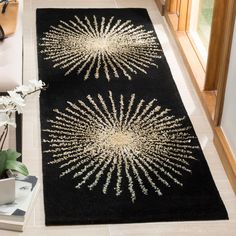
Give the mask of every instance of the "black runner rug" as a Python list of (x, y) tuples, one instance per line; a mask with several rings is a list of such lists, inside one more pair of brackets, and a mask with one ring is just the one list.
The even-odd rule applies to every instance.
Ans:
[(184, 107), (150, 19), (145, 9), (37, 9), (37, 34), (39, 78), (48, 85), (48, 89), (42, 93), (40, 98), (43, 162), (44, 196), (46, 220), (47, 225), (147, 222), (162, 221), (216, 220), (228, 218), (226, 210), (215, 185), (192, 125)]

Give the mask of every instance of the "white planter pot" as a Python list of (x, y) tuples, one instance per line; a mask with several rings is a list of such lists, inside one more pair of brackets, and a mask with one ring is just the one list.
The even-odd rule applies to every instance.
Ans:
[(13, 178), (8, 178), (4, 179), (0, 179), (0, 205), (3, 204), (12, 203), (15, 199), (15, 179)]

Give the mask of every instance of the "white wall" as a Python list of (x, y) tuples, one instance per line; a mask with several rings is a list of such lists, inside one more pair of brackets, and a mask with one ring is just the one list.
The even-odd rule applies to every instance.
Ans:
[(228, 77), (227, 82), (225, 98), (223, 114), (221, 126), (222, 129), (233, 153), (235, 160), (236, 158), (236, 22), (235, 22), (233, 39), (231, 53), (229, 69)]

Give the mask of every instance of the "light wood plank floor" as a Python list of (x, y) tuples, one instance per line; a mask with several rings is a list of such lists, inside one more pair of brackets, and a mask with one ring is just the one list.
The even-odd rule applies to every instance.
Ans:
[[(145, 236), (161, 236), (178, 235), (185, 236), (189, 235), (194, 236), (204, 235), (209, 236), (236, 236), (236, 198), (230, 186), (212, 141), (213, 137), (212, 131), (191, 83), (189, 76), (184, 66), (177, 48), (164, 20), (160, 15), (154, 1), (155, 0), (68, 0), (25, 0), (24, 43), (24, 81), (37, 78), (36, 42), (35, 23), (35, 9), (39, 7), (42, 8), (51, 7), (70, 8), (107, 8), (138, 7), (147, 8), (165, 53), (168, 62), (182, 98), (200, 141), (203, 150), (215, 181), (229, 214), (230, 221), (179, 222), (140, 224), (106, 225), (73, 226), (47, 227), (44, 226), (44, 215), (42, 189), (39, 196), (24, 233), (19, 233), (4, 231), (0, 231), (0, 236), (13, 236), (17, 235), (32, 236), (39, 236), (65, 235), (72, 236), (76, 235), (89, 236)], [(40, 138), (39, 114), (38, 97), (31, 97), (24, 112), (23, 135), (23, 155), (24, 161), (29, 167), (31, 173), (42, 177)]]

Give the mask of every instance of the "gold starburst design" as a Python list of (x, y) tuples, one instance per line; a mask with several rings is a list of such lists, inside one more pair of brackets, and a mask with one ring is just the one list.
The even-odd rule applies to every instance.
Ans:
[(190, 144), (195, 137), (189, 134), (190, 127), (183, 126), (182, 122), (185, 118), (176, 118), (172, 115), (168, 115), (170, 109), (162, 109), (157, 103), (156, 98), (150, 101), (140, 100), (136, 98), (135, 93), (126, 98), (122, 95), (115, 97), (110, 90), (109, 94), (105, 96), (100, 95), (93, 97), (89, 95), (84, 100), (79, 100), (75, 103), (67, 102), (68, 106), (63, 112), (54, 108), (55, 118), (48, 121), (50, 128), (44, 130), (48, 138), (42, 140), (49, 146), (44, 152), (52, 155), (52, 160), (47, 164), (56, 165), (61, 169), (60, 177), (68, 175), (77, 180), (76, 189), (87, 186), (91, 191), (99, 184), (101, 190), (105, 195), (109, 192), (119, 196), (125, 188), (129, 191), (131, 200), (134, 202), (137, 195), (137, 189), (146, 195), (153, 190), (159, 195), (163, 195), (161, 189), (164, 187), (170, 187), (174, 184), (182, 186), (181, 175), (185, 172), (191, 173), (189, 160), (195, 160), (191, 152), (199, 147)]
[(161, 48), (157, 40), (152, 31), (146, 31), (143, 25), (135, 26), (130, 20), (124, 21), (112, 17), (107, 20), (104, 16), (100, 19), (94, 16), (90, 20), (87, 16), (82, 20), (78, 17), (74, 15), (74, 19), (67, 22), (61, 20), (59, 25), (50, 27), (50, 31), (46, 32), (39, 45), (42, 47), (41, 53), (45, 55), (44, 59), (53, 61), (55, 67), (66, 70), (65, 75), (69, 75), (72, 71), (77, 70), (77, 74), (84, 73), (84, 81), (90, 77), (100, 78), (103, 73), (108, 81), (113, 77), (119, 78), (124, 76), (131, 80), (133, 74), (137, 74), (138, 72), (147, 73), (147, 69), (151, 66), (158, 67), (154, 60), (161, 57)]

